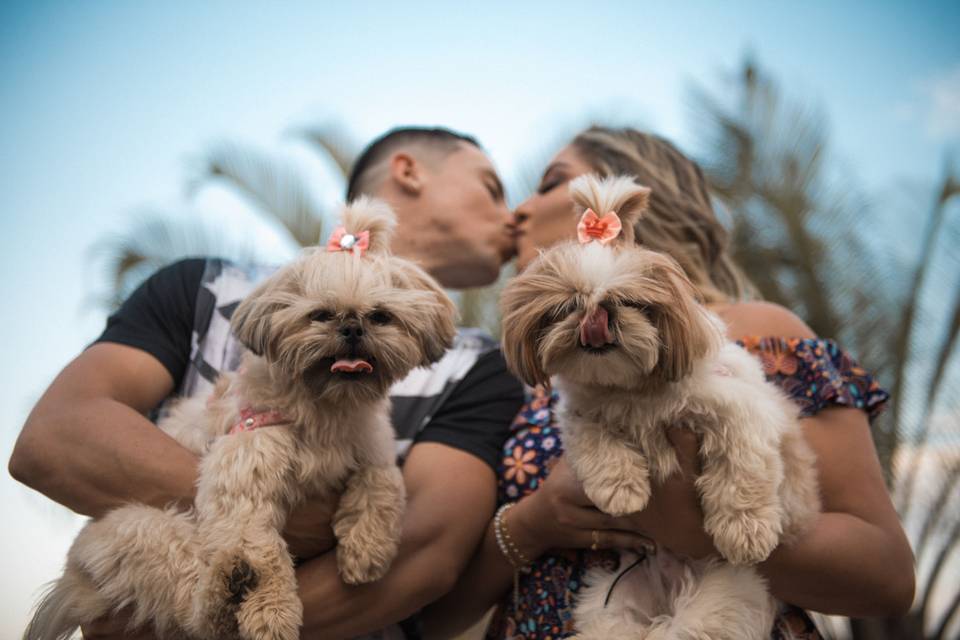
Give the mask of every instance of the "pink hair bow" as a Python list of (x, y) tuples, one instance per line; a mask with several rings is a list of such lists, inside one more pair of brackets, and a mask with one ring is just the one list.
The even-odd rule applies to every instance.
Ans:
[(345, 227), (339, 226), (334, 231), (328, 240), (327, 247), (327, 252), (347, 251), (361, 256), (369, 249), (369, 231), (363, 231), (356, 234), (347, 233)]
[(622, 229), (621, 221), (614, 211), (609, 212), (602, 217), (598, 216), (592, 209), (588, 208), (583, 214), (577, 226), (577, 233), (580, 244), (585, 244), (594, 240), (598, 241), (603, 245), (607, 244), (618, 236)]

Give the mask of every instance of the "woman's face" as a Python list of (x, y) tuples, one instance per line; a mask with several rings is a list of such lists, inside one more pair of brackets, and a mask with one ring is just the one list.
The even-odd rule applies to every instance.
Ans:
[(572, 146), (566, 146), (549, 163), (534, 194), (516, 208), (515, 212), (517, 247), (517, 268), (522, 271), (537, 255), (537, 250), (548, 247), (560, 241), (576, 238), (576, 221), (573, 214), (572, 203), (567, 186), (570, 180), (591, 171), (590, 167)]

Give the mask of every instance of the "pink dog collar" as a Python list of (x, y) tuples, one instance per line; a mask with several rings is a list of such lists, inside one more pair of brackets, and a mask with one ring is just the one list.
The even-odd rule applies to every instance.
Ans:
[(282, 412), (275, 410), (257, 410), (250, 406), (241, 408), (238, 421), (232, 426), (228, 433), (233, 434), (250, 431), (263, 427), (276, 426), (291, 423)]

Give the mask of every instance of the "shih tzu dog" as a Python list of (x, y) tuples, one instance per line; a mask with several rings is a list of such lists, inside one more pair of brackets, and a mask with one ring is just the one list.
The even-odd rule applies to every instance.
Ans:
[(510, 368), (529, 384), (552, 384), (560, 393), (558, 416), (568, 460), (591, 502), (611, 516), (643, 511), (651, 494), (651, 479), (660, 482), (679, 471), (679, 463), (665, 432), (669, 426), (684, 426), (698, 434), (702, 474), (695, 480), (705, 517), (704, 524), (723, 559), (691, 561), (662, 551), (645, 559), (624, 551), (618, 573), (596, 568), (586, 575), (574, 614), (579, 638), (759, 639), (768, 637), (776, 607), (759, 574), (749, 566), (767, 558), (777, 545), (806, 529), (819, 511), (814, 455), (802, 437), (796, 407), (764, 377), (760, 363), (735, 343), (725, 341), (722, 321), (699, 304), (693, 287), (674, 259), (634, 244), (634, 225), (646, 208), (650, 191), (627, 177), (584, 176), (571, 183), (571, 194), (581, 213), (577, 239), (545, 251), (503, 291), (503, 350)]
[(414, 368), (438, 361), (453, 342), (455, 307), (439, 286), (417, 265), (389, 254), (388, 243), (396, 219), (387, 204), (362, 197), (343, 210), (343, 222), (325, 247), (312, 248), (257, 287), (237, 308), (231, 320), (235, 334), (249, 349), (238, 372), (223, 374), (211, 397), (182, 401), (159, 426), (202, 457), (194, 508), (188, 512), (137, 505), (124, 506), (85, 526), (69, 551), (65, 572), (40, 605), (24, 637), (30, 640), (67, 638), (77, 626), (123, 607), (131, 607), (133, 628), (150, 622), (162, 637), (292, 640), (299, 637), (302, 615), (293, 564), (281, 534), (288, 513), (308, 495), (323, 490), (341, 495), (333, 518), (339, 572), (345, 583), (358, 584), (380, 579), (397, 553), (405, 495), (401, 474), (395, 463), (394, 433), (389, 418), (388, 388)]

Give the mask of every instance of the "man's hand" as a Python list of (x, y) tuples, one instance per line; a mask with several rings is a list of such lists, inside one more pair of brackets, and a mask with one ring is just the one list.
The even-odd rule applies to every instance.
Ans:
[(289, 553), (300, 560), (310, 559), (336, 547), (336, 540), (331, 523), (339, 502), (339, 496), (329, 493), (321, 493), (307, 498), (300, 506), (293, 510), (288, 518), (282, 535), (287, 542)]
[(130, 620), (131, 613), (125, 609), (119, 613), (102, 617), (90, 623), (81, 626), (83, 640), (159, 640), (150, 625), (134, 631), (126, 631)]

